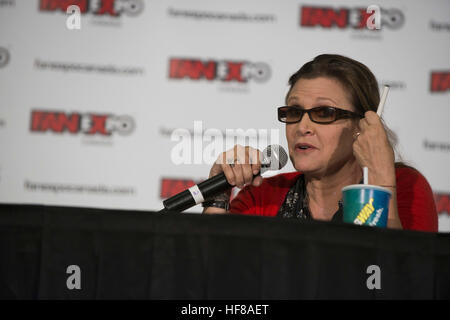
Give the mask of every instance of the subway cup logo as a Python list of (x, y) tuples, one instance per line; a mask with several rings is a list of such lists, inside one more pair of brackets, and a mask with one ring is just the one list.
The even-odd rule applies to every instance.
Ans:
[(369, 185), (351, 185), (342, 189), (344, 210), (344, 222), (351, 223), (358, 225), (376, 226), (381, 227), (386, 227), (387, 223), (389, 203), (391, 195), (391, 192), (387, 189), (381, 187)]
[(369, 225), (373, 226), (377, 225), (380, 220), (381, 217), (384, 210), (384, 208), (379, 208), (381, 209), (376, 210), (373, 204), (374, 200), (373, 198), (370, 198), (368, 203), (364, 205), (363, 209), (361, 210), (356, 218), (353, 222), (355, 224), (362, 225), (368, 221), (370, 220)]

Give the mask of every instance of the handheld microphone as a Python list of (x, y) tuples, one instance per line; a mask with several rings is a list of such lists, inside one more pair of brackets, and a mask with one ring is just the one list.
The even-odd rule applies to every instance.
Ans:
[[(163, 201), (164, 208), (159, 212), (172, 211), (181, 212), (204, 201), (233, 187), (233, 186), (229, 184), (224, 173), (222, 173), (208, 179)], [(279, 145), (270, 145), (264, 149), (261, 164), (261, 169), (258, 175), (254, 175), (254, 177), (269, 170), (278, 170), (282, 168), (286, 165), (288, 158), (285, 150)]]

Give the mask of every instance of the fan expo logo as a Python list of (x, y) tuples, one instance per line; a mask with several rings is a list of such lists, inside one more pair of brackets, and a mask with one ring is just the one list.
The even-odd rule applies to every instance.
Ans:
[(435, 200), (436, 208), (438, 215), (443, 215), (445, 214), (450, 215), (450, 194), (448, 193), (435, 193), (434, 196)]
[(124, 136), (131, 134), (134, 131), (135, 125), (133, 118), (126, 115), (117, 116), (109, 114), (79, 113), (77, 112), (67, 113), (56, 111), (33, 110), (31, 113), (31, 119), (30, 132), (50, 132), (60, 134), (66, 133), (75, 134), (79, 134), (81, 133), (90, 136), (110, 136), (114, 133)]
[(142, 12), (144, 5), (142, 0), (40, 0), (39, 11), (55, 11), (59, 10), (65, 13), (70, 6), (77, 6), (81, 14), (91, 13), (97, 16), (105, 16), (118, 17), (122, 15), (132, 16), (136, 16)]
[(436, 71), (431, 73), (431, 78), (430, 91), (434, 93), (440, 93), (448, 91), (450, 88), (450, 71)]
[(353, 8), (347, 8), (343, 7), (339, 8), (312, 6), (302, 6), (300, 12), (300, 26), (308, 28), (320, 27), (328, 29), (334, 28), (345, 29), (350, 28), (358, 30), (367, 29), (375, 30), (380, 28), (371, 28), (372, 21), (379, 19), (381, 28), (386, 27), (393, 29), (398, 29), (403, 26), (405, 18), (403, 12), (397, 9), (386, 9), (380, 8), (379, 10), (371, 9), (371, 7), (375, 8), (378, 6), (371, 6), (368, 8), (355, 7)]
[(163, 178), (161, 179), (160, 192), (160, 197), (161, 199), (165, 199), (170, 197), (191, 187), (201, 182), (202, 181), (195, 181), (191, 179), (169, 178)]
[(251, 81), (262, 83), (268, 81), (271, 75), (271, 71), (270, 66), (266, 63), (260, 62), (254, 63), (246, 61), (239, 61), (223, 60), (219, 61), (213, 60), (203, 60), (191, 58), (171, 58), (169, 61), (169, 79), (187, 79), (194, 80), (221, 81), (227, 83), (247, 83)]

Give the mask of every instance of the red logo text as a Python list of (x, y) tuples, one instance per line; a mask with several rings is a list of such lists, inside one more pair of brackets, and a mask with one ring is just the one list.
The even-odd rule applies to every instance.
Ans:
[[(340, 8), (336, 9), (329, 7), (302, 6), (300, 16), (300, 25), (303, 27), (315, 27), (319, 26), (325, 28), (347, 28), (362, 29), (366, 28), (368, 20), (374, 13), (368, 13), (366, 8)], [(400, 28), (404, 22), (404, 15), (400, 10), (396, 9), (381, 9), (381, 27), (386, 26), (392, 29)]]
[(442, 72), (432, 72), (431, 77), (431, 86), (430, 91), (433, 92), (444, 92), (450, 89), (450, 73), (449, 71), (446, 71)]
[(436, 208), (438, 215), (444, 214), (446, 213), (450, 215), (450, 194), (435, 193), (434, 196), (436, 207)]
[(115, 132), (122, 135), (128, 135), (133, 131), (135, 126), (134, 121), (130, 116), (116, 116), (109, 114), (95, 114), (91, 113), (87, 114), (75, 113), (67, 113), (55, 111), (48, 111), (34, 110), (31, 114), (31, 125), (30, 130), (33, 132), (48, 132), (61, 133), (68, 132), (73, 134), (82, 133), (89, 135), (98, 135), (109, 136)]
[(257, 82), (264, 82), (268, 80), (271, 73), (269, 65), (265, 63), (252, 63), (244, 61), (220, 61), (208, 60), (204, 61), (196, 59), (191, 59), (171, 58), (169, 64), (169, 78), (174, 79), (180, 79), (187, 78), (193, 80), (205, 79), (210, 81), (215, 80), (220, 80), (226, 82), (235, 82), (244, 83), (253, 80)]
[(60, 10), (66, 13), (68, 6), (75, 5), (80, 8), (80, 13), (86, 13), (90, 12), (96, 15), (108, 15), (116, 17), (125, 14), (130, 16), (134, 16), (140, 13), (143, 9), (143, 4), (142, 0), (40, 0), (39, 11), (55, 11)]

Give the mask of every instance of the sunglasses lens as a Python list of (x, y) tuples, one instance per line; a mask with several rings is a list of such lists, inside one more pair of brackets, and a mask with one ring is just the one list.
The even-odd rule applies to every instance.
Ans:
[(336, 120), (336, 111), (334, 108), (328, 107), (318, 107), (311, 110), (311, 116), (313, 121), (320, 122), (332, 122)]
[(296, 108), (286, 108), (286, 122), (295, 122), (299, 121), (303, 113), (302, 111)]

